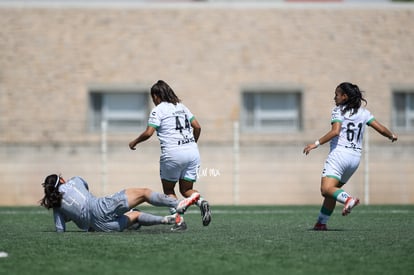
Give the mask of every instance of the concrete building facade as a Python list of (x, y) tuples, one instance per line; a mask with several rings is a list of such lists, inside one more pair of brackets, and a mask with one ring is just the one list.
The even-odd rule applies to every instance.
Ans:
[[(302, 153), (303, 145), (314, 141), (328, 131), (335, 87), (341, 82), (348, 81), (359, 85), (368, 101), (368, 108), (380, 122), (399, 134), (399, 141), (393, 145), (385, 138), (370, 130), (360, 168), (346, 187), (349, 192), (361, 197), (364, 203), (414, 204), (414, 44), (414, 6), (410, 4), (361, 5), (357, 4), (182, 3), (170, 4), (130, 3), (114, 4), (110, 1), (102, 3), (70, 5), (63, 1), (48, 5), (0, 3), (0, 205), (35, 205), (42, 195), (40, 184), (47, 174), (60, 172), (66, 177), (81, 175), (89, 182), (93, 192), (98, 195), (110, 193), (129, 186), (145, 186), (161, 191), (158, 168), (159, 146), (155, 136), (134, 151), (129, 150), (128, 143), (145, 128), (146, 117), (153, 106), (148, 96), (149, 87), (159, 79), (165, 80), (197, 117), (203, 127), (199, 144), (202, 160), (197, 187), (212, 204), (320, 204), (319, 184), (322, 165), (329, 150), (326, 144), (305, 157)], [(107, 131), (102, 134), (101, 125), (107, 125)]]

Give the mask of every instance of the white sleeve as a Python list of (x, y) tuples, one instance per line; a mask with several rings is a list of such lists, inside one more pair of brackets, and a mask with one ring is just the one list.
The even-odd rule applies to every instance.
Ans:
[(160, 114), (160, 108), (155, 107), (151, 112), (149, 116), (148, 122), (148, 126), (154, 126), (152, 127), (157, 128), (159, 127), (161, 123)]
[(183, 107), (187, 116), (189, 121), (191, 121), (194, 117), (194, 116), (188, 108), (188, 106), (187, 108), (184, 104)]
[(372, 124), (370, 123), (375, 120), (375, 118), (369, 111), (365, 109), (367, 118), (366, 120), (367, 120), (366, 124), (368, 125)]
[(339, 122), (342, 123), (344, 119), (344, 117), (342, 113), (342, 110), (340, 106), (337, 106), (332, 109), (331, 118), (331, 124), (335, 122)]

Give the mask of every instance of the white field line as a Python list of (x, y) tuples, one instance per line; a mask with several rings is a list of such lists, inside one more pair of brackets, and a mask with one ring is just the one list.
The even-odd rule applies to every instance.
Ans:
[[(214, 207), (211, 210), (213, 215), (241, 215), (252, 214), (256, 215), (285, 214), (292, 214), (300, 212), (303, 213), (314, 213), (318, 211), (319, 207), (315, 207), (315, 210), (310, 209), (304, 210), (277, 209), (273, 210), (225, 210), (219, 209), (215, 210)], [(356, 209), (355, 212), (357, 211), (363, 214), (413, 214), (414, 211), (408, 210), (393, 209), (389, 210), (360, 210)], [(22, 214), (47, 215), (52, 214), (52, 211), (42, 210), (31, 210), (26, 212), (17, 210), (0, 210), (0, 215), (18, 215)], [(163, 209), (159, 207), (153, 208), (146, 206), (142, 210), (149, 213), (163, 214), (164, 215), (169, 212), (167, 208)], [(190, 209), (184, 214), (195, 214), (199, 215), (201, 211), (194, 209)]]

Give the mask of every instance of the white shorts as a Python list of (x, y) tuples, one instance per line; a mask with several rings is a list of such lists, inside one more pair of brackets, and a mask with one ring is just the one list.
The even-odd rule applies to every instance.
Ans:
[(337, 179), (341, 184), (345, 184), (350, 178), (358, 168), (360, 162), (361, 156), (359, 153), (349, 152), (345, 150), (334, 150), (330, 152), (325, 162), (324, 167), (322, 174), (322, 177), (329, 177)]
[(191, 146), (186, 147), (181, 147), (175, 150), (166, 150), (162, 152), (160, 159), (160, 178), (169, 181), (176, 183), (180, 179), (182, 179), (193, 182), (197, 181), (197, 173), (200, 166), (200, 157), (199, 152), (197, 147)]

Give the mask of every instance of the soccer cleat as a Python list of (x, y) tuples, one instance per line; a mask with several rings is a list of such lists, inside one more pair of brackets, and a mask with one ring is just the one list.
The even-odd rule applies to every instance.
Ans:
[(133, 223), (130, 227), (129, 225), (128, 230), (139, 230), (141, 228), (141, 224), (140, 224), (137, 222)]
[(351, 213), (351, 211), (354, 207), (358, 205), (360, 201), (359, 200), (358, 198), (353, 199), (352, 197), (348, 197), (346, 201), (345, 200), (345, 205), (342, 211), (342, 215), (345, 216)]
[(183, 217), (179, 214), (175, 214), (175, 218), (174, 222), (175, 224), (171, 229), (171, 231), (175, 232), (184, 231), (187, 229), (187, 226), (185, 222)]
[(326, 224), (323, 224), (318, 222), (314, 225), (313, 230), (318, 231), (326, 231), (328, 230)]
[(188, 207), (192, 205), (200, 198), (200, 194), (196, 192), (194, 192), (191, 196), (180, 201), (179, 202), (176, 208), (177, 213), (182, 214), (185, 212)]
[(203, 200), (200, 205), (201, 214), (202, 218), (202, 222), (204, 226), (208, 226), (211, 221), (211, 213), (209, 205), (207, 201)]
[(163, 224), (176, 224), (178, 214), (172, 214), (174, 215), (170, 215), (163, 217), (163, 218), (161, 222)]

